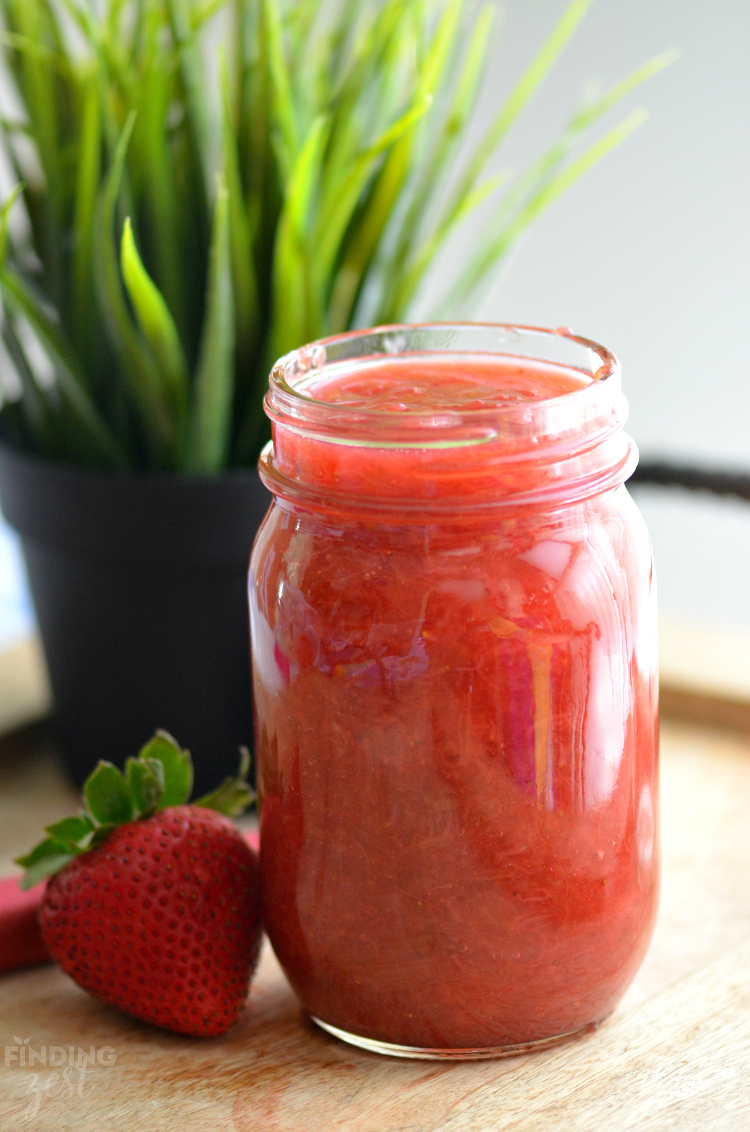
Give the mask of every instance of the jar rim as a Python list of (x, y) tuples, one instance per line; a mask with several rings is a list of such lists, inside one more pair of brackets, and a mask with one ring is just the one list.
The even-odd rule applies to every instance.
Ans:
[[(621, 391), (621, 367), (615, 355), (604, 347), (565, 328), (554, 330), (520, 324), (447, 322), (390, 325), (336, 335), (302, 347), (280, 358), (273, 368), (263, 406), (273, 425), (273, 440), (263, 452), (259, 465), (261, 478), (276, 496), (304, 505), (314, 505), (325, 496), (326, 506), (368, 508), (398, 501), (405, 509), (426, 508), (436, 512), (552, 503), (557, 496), (571, 501), (624, 482), (634, 467), (638, 452), (623, 431), (628, 405)], [(305, 393), (312, 381), (391, 360), (438, 358), (502, 358), (572, 371), (589, 378), (577, 388), (543, 397), (522, 397), (495, 405), (448, 408), (432, 406), (394, 410), (320, 399)], [(465, 496), (470, 484), (471, 504)]]
[[(607, 348), (564, 327), (551, 329), (514, 323), (436, 322), (411, 324), (394, 324), (346, 332), (312, 342), (281, 357), (273, 366), (264, 405), (270, 420), (294, 428), (295, 424), (328, 440), (382, 447), (450, 447), (539, 430), (540, 416), (553, 412), (552, 432), (566, 431), (565, 417), (578, 416), (595, 388), (618, 386), (622, 368), (616, 356)], [(520, 358), (577, 370), (591, 379), (586, 385), (573, 391), (533, 400), (521, 399), (494, 406), (455, 409), (415, 408), (395, 412), (359, 405), (351, 407), (308, 396), (304, 389), (326, 369), (377, 360), (431, 354), (447, 356), (477, 355)], [(426, 440), (426, 434), (442, 436), (440, 440)]]

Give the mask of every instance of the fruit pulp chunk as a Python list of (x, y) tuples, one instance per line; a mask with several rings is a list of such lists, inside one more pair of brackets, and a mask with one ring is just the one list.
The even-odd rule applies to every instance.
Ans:
[[(265, 927), (277, 954), (307, 1011), (334, 1026), (361, 1037), (418, 1048), (493, 1048), (545, 1039), (595, 1024), (610, 1011), (634, 975), (650, 938), (656, 907), (656, 711), (649, 545), (641, 519), (623, 486), (566, 506), (452, 516), (346, 515), (275, 504), (260, 531), (251, 559), (251, 601)], [(332, 380), (318, 394), (339, 403), (352, 396), (352, 385), (337, 390)], [(548, 397), (563, 392), (540, 366), (534, 377)], [(381, 366), (373, 395), (387, 402), (387, 366)], [(414, 455), (397, 452), (406, 482)], [(393, 391), (392, 408), (404, 403), (404, 385)]]

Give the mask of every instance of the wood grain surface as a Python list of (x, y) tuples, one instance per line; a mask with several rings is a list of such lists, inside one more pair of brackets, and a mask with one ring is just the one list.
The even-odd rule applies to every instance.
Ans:
[[(0, 979), (0, 1129), (4, 1132), (66, 1132), (141, 1132), (506, 1132), (619, 1132), (632, 1129), (694, 1132), (749, 1132), (750, 1116), (750, 742), (748, 738), (671, 724), (663, 732), (662, 816), (664, 876), (660, 921), (645, 964), (615, 1014), (594, 1034), (556, 1050), (494, 1062), (461, 1063), (399, 1062), (352, 1049), (321, 1033), (305, 1020), (268, 947), (242, 1020), (225, 1038), (202, 1041), (166, 1034), (129, 1019), (97, 1003), (51, 966)], [(32, 840), (41, 822), (65, 813), (71, 799), (40, 736), (28, 741), (25, 755), (0, 753), (0, 861), (6, 862)], [(18, 1065), (17, 1037), (39, 1052), (56, 1046), (65, 1066)], [(83, 1048), (98, 1059), (79, 1087), (77, 1069), (64, 1076), (70, 1046)]]

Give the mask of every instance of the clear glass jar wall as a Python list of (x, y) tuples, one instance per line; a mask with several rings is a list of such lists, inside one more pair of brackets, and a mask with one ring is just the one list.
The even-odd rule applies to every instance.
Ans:
[(642, 521), (623, 484), (636, 459), (622, 428), (626, 414), (617, 362), (607, 350), (571, 335), (516, 327), (462, 325), (390, 328), (348, 335), (296, 351), (275, 366), (266, 403), (275, 435), (259, 466), (276, 499), (258, 535), (251, 560), (250, 595), (265, 924), (272, 944), (307, 1012), (335, 1033), (369, 1047), (414, 1056), (491, 1056), (559, 1038), (595, 1025), (612, 1010), (642, 960), (652, 930), (658, 885), (655, 630), (650, 548)]

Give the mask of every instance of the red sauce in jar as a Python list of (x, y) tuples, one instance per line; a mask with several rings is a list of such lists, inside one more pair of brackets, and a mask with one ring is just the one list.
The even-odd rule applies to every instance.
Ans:
[[(623, 486), (608, 481), (615, 435), (622, 451), (621, 421), (605, 437), (600, 414), (570, 407), (595, 381), (582, 370), (530, 359), (438, 354), (324, 366), (297, 383), (295, 396), (315, 403), (302, 426), (273, 408), (274, 448), (260, 466), (277, 499), (258, 536), (251, 561), (251, 601), (265, 924), (275, 951), (308, 1012), (355, 1039), (429, 1050), (496, 1050), (548, 1039), (595, 1024), (610, 1011), (637, 970), (650, 937), (656, 906), (656, 745), (650, 554), (642, 521)], [(319, 422), (341, 411), (327, 431)], [(515, 425), (496, 425), (506, 410)]]

